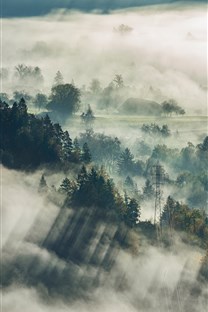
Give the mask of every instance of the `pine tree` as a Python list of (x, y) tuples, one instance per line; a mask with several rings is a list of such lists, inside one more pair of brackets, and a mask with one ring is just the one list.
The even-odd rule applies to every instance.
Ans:
[(72, 141), (69, 135), (68, 131), (65, 131), (63, 134), (63, 144), (64, 160), (66, 161), (70, 161), (72, 157), (72, 153), (73, 147)]
[(127, 225), (131, 227), (134, 227), (139, 220), (140, 214), (140, 207), (136, 199), (132, 198), (129, 198), (127, 195), (127, 193), (125, 193), (124, 198), (124, 202), (126, 207), (126, 211), (124, 215), (124, 220)]
[(91, 161), (91, 157), (92, 159), (91, 154), (87, 143), (84, 143), (83, 147), (82, 160), (85, 164), (89, 164)]
[(149, 179), (147, 179), (145, 183), (145, 186), (143, 188), (143, 195), (145, 199), (150, 199), (155, 195), (155, 191), (153, 186)]
[(59, 189), (59, 192), (63, 194), (70, 194), (72, 190), (72, 185), (69, 179), (68, 178), (64, 178), (62, 182)]
[(135, 166), (134, 157), (133, 155), (127, 147), (122, 153), (118, 162), (118, 170), (121, 175), (126, 175), (130, 173), (132, 174), (136, 173), (134, 172)]
[(79, 143), (77, 138), (75, 138), (73, 142), (73, 152), (72, 150), (73, 156), (73, 161), (77, 163), (78, 162), (81, 160), (81, 151)]
[(56, 86), (64, 84), (64, 81), (62, 73), (59, 71), (58, 71), (55, 76), (54, 81), (54, 86)]
[(38, 190), (40, 193), (44, 193), (48, 191), (48, 187), (46, 182), (44, 174), (42, 174), (39, 184), (39, 186)]

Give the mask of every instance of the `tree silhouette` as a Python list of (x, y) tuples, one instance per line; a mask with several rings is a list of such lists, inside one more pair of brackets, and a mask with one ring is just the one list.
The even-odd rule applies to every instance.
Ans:
[(47, 106), (49, 110), (51, 110), (55, 111), (63, 116), (65, 115), (66, 116), (71, 115), (76, 112), (77, 112), (80, 106), (80, 97), (81, 95), (80, 90), (71, 84), (63, 84), (52, 87), (51, 94), (49, 98), (50, 101)]
[(54, 84), (52, 85), (56, 86), (64, 84), (64, 79), (62, 73), (59, 71), (57, 71), (57, 72), (54, 79)]

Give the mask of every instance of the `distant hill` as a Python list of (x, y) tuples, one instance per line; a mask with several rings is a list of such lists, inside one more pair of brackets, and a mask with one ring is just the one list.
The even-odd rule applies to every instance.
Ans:
[(156, 102), (144, 99), (136, 98), (128, 98), (119, 108), (119, 113), (121, 113), (131, 115), (152, 115), (156, 116), (161, 115), (162, 111), (162, 109), (161, 105)]

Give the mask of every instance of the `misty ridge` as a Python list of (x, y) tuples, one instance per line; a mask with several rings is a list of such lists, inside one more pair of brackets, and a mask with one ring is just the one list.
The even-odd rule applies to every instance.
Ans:
[(57, 311), (82, 312), (95, 311), (144, 312), (207, 311), (208, 301), (208, 172), (207, 97), (206, 54), (206, 25), (205, 4), (194, 5), (189, 4), (162, 5), (109, 12), (108, 14), (86, 13), (61, 9), (40, 17), (3, 19), (3, 66), (0, 72), (2, 86), (0, 96), (0, 119), (1, 123), (0, 152), (1, 187), (2, 191), (1, 208), (1, 305), (4, 312), (35, 311)]

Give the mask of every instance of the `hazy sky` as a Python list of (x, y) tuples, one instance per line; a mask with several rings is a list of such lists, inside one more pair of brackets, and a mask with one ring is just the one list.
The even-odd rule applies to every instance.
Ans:
[[(111, 10), (134, 7), (145, 5), (165, 4), (177, 2), (178, 3), (182, 1), (176, 0), (43, 0), (2, 0), (3, 8), (3, 16), (6, 17), (31, 16), (35, 16), (42, 15), (46, 14), (55, 9), (63, 8), (68, 9), (74, 9), (78, 10), (87, 11), (98, 10), (104, 13), (107, 13)], [(185, 0), (181, 3), (195, 3), (206, 2), (206, 0)]]
[[(128, 97), (150, 98), (160, 102), (167, 98), (175, 98), (188, 112), (191, 107), (195, 110), (207, 111), (206, 101), (207, 97), (206, 87), (207, 81), (206, 69), (207, 64), (206, 51), (206, 28), (207, 19), (205, 2), (197, 1), (190, 1), (122, 0), (88, 0), (59, 0), (3, 0), (4, 16), (9, 16), (3, 20), (2, 56), (3, 66), (10, 69), (10, 82), (3, 85), (4, 92), (11, 93), (16, 86), (12, 80), (15, 66), (22, 63), (28, 66), (39, 66), (44, 74), (46, 93), (50, 90), (55, 74), (59, 69), (64, 77), (64, 81), (70, 83), (73, 79), (78, 86), (89, 85), (92, 78), (100, 79), (103, 88), (113, 79), (115, 74), (122, 74), (126, 85), (136, 88), (134, 94), (127, 94)], [(124, 36), (115, 31), (121, 24), (129, 25), (133, 30)], [(115, 8), (110, 14), (95, 14), (89, 10), (104, 7), (108, 9)], [(55, 10), (62, 7), (69, 8), (79, 8), (83, 11)], [(159, 4), (156, 6), (132, 7), (143, 3), (148, 4)], [(149, 94), (150, 85), (154, 90), (154, 95)], [(121, 8), (124, 10), (115, 10)], [(41, 16), (38, 15), (48, 13)]]

